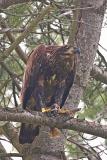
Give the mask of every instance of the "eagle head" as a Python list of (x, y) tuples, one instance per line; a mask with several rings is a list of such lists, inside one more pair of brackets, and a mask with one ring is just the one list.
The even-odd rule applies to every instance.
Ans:
[(72, 57), (80, 55), (80, 48), (73, 47), (66, 45), (61, 48), (62, 52), (60, 52), (60, 56), (64, 59), (71, 59)]

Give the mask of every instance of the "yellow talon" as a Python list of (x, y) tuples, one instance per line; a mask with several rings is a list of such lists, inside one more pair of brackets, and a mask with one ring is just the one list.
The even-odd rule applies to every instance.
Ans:
[(42, 112), (45, 113), (46, 112), (50, 112), (51, 110), (51, 108), (46, 107), (48, 108), (42, 108)]
[(61, 114), (70, 114), (74, 115), (74, 113), (72, 112), (73, 111), (65, 108), (62, 108), (58, 110), (58, 113)]
[(60, 108), (62, 109), (58, 109), (58, 113), (61, 114), (66, 114), (74, 116), (76, 112), (80, 111), (80, 108), (74, 108), (70, 109), (64, 108)]

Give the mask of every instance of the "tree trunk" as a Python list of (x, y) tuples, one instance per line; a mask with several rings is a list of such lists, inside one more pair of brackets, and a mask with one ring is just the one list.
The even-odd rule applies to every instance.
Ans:
[[(92, 67), (96, 53), (100, 36), (101, 29), (104, 15), (106, 1), (102, 0), (89, 0), (91, 1), (85, 0), (80, 0), (82, 1), (78, 1), (78, 6), (74, 7), (77, 8), (87, 8), (85, 9), (80, 9), (79, 12), (78, 19), (76, 19), (78, 22), (78, 26), (77, 31), (75, 34), (75, 40), (78, 47), (80, 47), (81, 51), (80, 62), (78, 69), (76, 78), (75, 83), (68, 98), (67, 103), (70, 106), (77, 107), (80, 99), (82, 97), (84, 88), (86, 87), (89, 78), (90, 72), (90, 71)], [(27, 146), (26, 144), (23, 151), (23, 153), (26, 155), (22, 158), (25, 160), (64, 160), (65, 158), (63, 152), (64, 154), (64, 146), (66, 138), (66, 134), (65, 136), (63, 132), (60, 137), (53, 139), (55, 138), (50, 138), (48, 134), (50, 128), (46, 127), (41, 127), (41, 131), (40, 134), (35, 140), (32, 145)], [(70, 40), (69, 38), (69, 42), (70, 44)]]

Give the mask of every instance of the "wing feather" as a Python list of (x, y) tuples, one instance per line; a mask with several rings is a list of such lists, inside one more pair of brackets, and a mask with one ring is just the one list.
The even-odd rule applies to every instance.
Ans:
[(36, 86), (37, 86), (37, 81), (39, 77), (41, 70), (42, 63), (44, 62), (44, 58), (42, 57), (46, 57), (45, 52), (46, 54), (45, 49), (45, 45), (41, 45), (36, 49), (35, 49), (29, 57), (29, 59), (28, 59), (24, 75), (22, 88), (21, 93), (21, 97), (22, 107), (25, 109), (28, 102), (31, 96), (34, 91)]
[(70, 71), (67, 76), (65, 80), (65, 87), (61, 102), (60, 106), (62, 107), (64, 105), (67, 98), (69, 94), (71, 88), (74, 82), (75, 75), (76, 71), (77, 60), (77, 56), (75, 55), (72, 59), (72, 66)]

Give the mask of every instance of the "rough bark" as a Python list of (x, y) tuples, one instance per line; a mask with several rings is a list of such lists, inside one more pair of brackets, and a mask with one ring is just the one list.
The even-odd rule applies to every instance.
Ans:
[[(105, 1), (99, 1), (93, 0), (95, 1), (89, 1), (81, 0), (81, 7), (86, 8), (84, 7), (90, 6), (94, 8), (86, 10), (81, 10), (80, 13), (79, 18), (79, 22), (77, 34), (75, 36), (76, 41), (76, 45), (80, 47), (81, 51), (80, 61), (80, 65), (78, 67), (77, 75), (75, 84), (74, 89), (71, 90), (71, 94), (70, 95), (69, 100), (72, 98), (74, 100), (73, 105), (75, 107), (78, 103), (78, 99), (79, 101), (83, 93), (84, 89), (87, 85), (90, 73), (90, 71), (92, 68), (95, 56), (96, 55), (97, 45), (99, 41), (101, 28), (103, 20), (104, 13), (105, 7)], [(76, 103), (77, 101), (77, 104)]]

